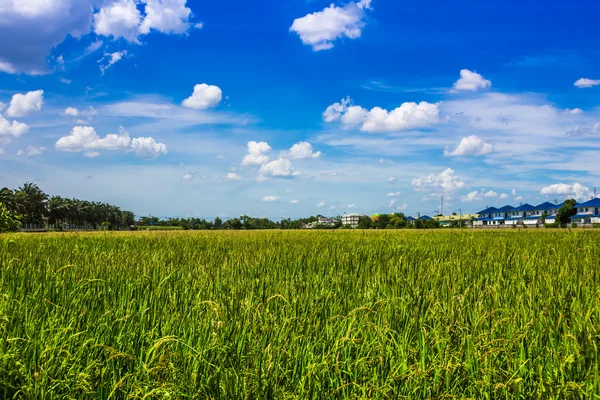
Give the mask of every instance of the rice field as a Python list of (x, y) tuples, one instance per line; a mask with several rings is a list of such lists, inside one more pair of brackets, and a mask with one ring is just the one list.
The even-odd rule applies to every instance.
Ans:
[(600, 397), (599, 347), (600, 343), (600, 232), (559, 230), (523, 231), (388, 231), (148, 232), (0, 235), (0, 398), (39, 399), (448, 399), (587, 399)]

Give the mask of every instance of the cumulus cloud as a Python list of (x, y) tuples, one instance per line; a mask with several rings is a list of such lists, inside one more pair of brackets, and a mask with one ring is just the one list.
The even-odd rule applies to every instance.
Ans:
[(402, 104), (394, 110), (389, 111), (380, 107), (375, 107), (370, 110), (365, 109), (359, 106), (351, 106), (351, 98), (341, 99), (341, 102), (332, 104), (323, 113), (323, 119), (327, 122), (340, 121), (343, 127), (348, 128), (354, 128), (359, 127), (361, 131), (371, 132), (392, 132), (426, 127), (439, 122), (439, 105), (426, 102), (415, 103), (413, 102), (406, 102)]
[(568, 108), (564, 110), (565, 114), (573, 115), (577, 115), (585, 113), (584, 112), (582, 109), (578, 108), (570, 109)]
[(14, 137), (16, 138), (24, 134), (29, 130), (29, 126), (23, 123), (15, 121), (10, 122), (0, 114), (0, 137), (6, 136), (10, 137)]
[(318, 207), (323, 207), (327, 204), (326, 203), (324, 200), (319, 202), (315, 205)]
[(300, 173), (293, 168), (292, 164), (289, 160), (281, 158), (277, 159), (262, 165), (259, 172), (259, 181), (265, 180), (270, 177), (277, 177), (281, 178), (292, 177), (300, 175)]
[(244, 157), (242, 161), (242, 165), (246, 166), (253, 165), (263, 165), (269, 161), (269, 157), (266, 153), (270, 152), (271, 148), (268, 143), (263, 141), (259, 142), (251, 141), (247, 143), (248, 150), (248, 154)]
[(569, 136), (575, 137), (579, 136), (592, 135), (596, 135), (600, 134), (600, 123), (596, 123), (593, 125), (589, 126), (585, 126), (577, 125), (566, 132), (566, 135)]
[(481, 200), (481, 195), (478, 191), (474, 191), (467, 194), (467, 195), (462, 197), (462, 200), (466, 202), (469, 202)]
[(319, 158), (321, 154), (321, 151), (314, 152), (311, 144), (307, 142), (303, 141), (297, 143), (293, 145), (287, 153), (287, 157), (294, 159), (315, 158)]
[(510, 196), (507, 195), (509, 194), (504, 193), (500, 194), (499, 198), (502, 199), (506, 199)]
[(484, 194), (484, 197), (498, 197), (498, 193), (492, 190), (489, 191)]
[(600, 79), (599, 79), (579, 78), (574, 84), (575, 87), (582, 88), (590, 88), (594, 86), (600, 85)]
[(391, 192), (386, 195), (389, 197), (398, 197), (402, 194), (401, 193), (400, 191), (396, 192)]
[(578, 183), (570, 184), (558, 183), (542, 188), (540, 194), (547, 196), (563, 196), (566, 198), (574, 198), (579, 201), (587, 200), (593, 197), (593, 192), (589, 188), (582, 185)]
[(460, 143), (454, 150), (450, 151), (447, 148), (444, 152), (444, 155), (448, 157), (459, 156), (480, 156), (490, 154), (494, 149), (493, 145), (474, 135), (462, 138)]
[(102, 74), (103, 74), (110, 68), (125, 57), (127, 56), (127, 50), (122, 50), (124, 51), (119, 51), (111, 53), (106, 53), (103, 58), (98, 61), (98, 63), (103, 63), (106, 59), (106, 63), (100, 65), (100, 69)]
[(144, 4), (144, 14), (139, 10), (134, 0), (118, 0), (105, 5), (94, 16), (94, 30), (96, 34), (116, 38), (122, 38), (133, 43), (140, 43), (139, 36), (155, 31), (167, 34), (185, 34), (193, 24), (189, 21), (192, 14), (191, 9), (186, 6), (186, 0), (143, 0), (139, 3)]
[(236, 173), (233, 172), (229, 172), (225, 177), (226, 180), (235, 181), (239, 181), (241, 180), (241, 176)]
[(71, 107), (67, 107), (63, 113), (63, 115), (77, 117), (79, 113), (77, 108)]
[(417, 191), (440, 191), (446, 193), (452, 193), (467, 186), (456, 174), (450, 167), (438, 175), (434, 174), (433, 173), (427, 176), (423, 176), (413, 179), (412, 182), (413, 189)]
[(334, 41), (342, 38), (355, 39), (360, 37), (365, 24), (366, 14), (364, 9), (370, 9), (371, 0), (362, 0), (358, 2), (350, 2), (343, 7), (339, 7), (332, 4), (321, 11), (315, 12), (294, 20), (292, 25), (289, 30), (298, 34), (303, 44), (312, 46), (313, 51), (318, 51), (330, 49), (334, 47)]
[(55, 148), (61, 151), (72, 152), (85, 152), (86, 157), (93, 157), (98, 156), (100, 150), (114, 151), (116, 150), (129, 151), (133, 152), (141, 158), (146, 159), (153, 159), (162, 154), (166, 154), (167, 150), (166, 145), (156, 142), (152, 137), (140, 137), (131, 139), (128, 133), (120, 126), (118, 134), (109, 134), (102, 138), (98, 135), (93, 127), (83, 126), (75, 126), (69, 135), (60, 138), (55, 144)]
[(386, 182), (389, 184), (393, 184), (397, 183), (397, 179), (393, 176), (389, 176)]
[(356, 208), (355, 204), (350, 204), (346, 207), (349, 209), (353, 209)]
[(399, 211), (403, 211), (407, 209), (408, 207), (407, 203), (404, 203), (400, 205), (395, 208)]
[(181, 179), (184, 180), (193, 180), (194, 178), (194, 176), (190, 173), (185, 174)]
[(476, 91), (480, 89), (485, 89), (491, 87), (492, 84), (491, 81), (486, 79), (481, 75), (473, 71), (466, 69), (462, 69), (460, 72), (460, 79), (454, 83), (452, 91)]
[(32, 91), (25, 94), (20, 94), (20, 93), (13, 95), (9, 106), (5, 114), (10, 117), (23, 117), (33, 112), (41, 110), (43, 103), (43, 98), (44, 90), (35, 90), (37, 91)]
[(523, 200), (523, 197), (522, 196), (518, 196), (514, 198), (514, 201), (520, 202), (519, 201)]
[(394, 207), (395, 203), (396, 205), (397, 199), (393, 198), (394, 199), (391, 199), (388, 205), (389, 208)]
[(280, 199), (280, 197), (278, 196), (266, 196), (261, 200), (264, 202), (278, 202)]
[(204, 83), (200, 84), (195, 84), (193, 94), (188, 98), (183, 101), (182, 104), (185, 107), (196, 109), (204, 109), (211, 108), (217, 106), (221, 102), (222, 98), (222, 90), (217, 86)]
[(297, 200), (291, 200), (290, 203), (293, 204), (299, 204), (299, 201)]

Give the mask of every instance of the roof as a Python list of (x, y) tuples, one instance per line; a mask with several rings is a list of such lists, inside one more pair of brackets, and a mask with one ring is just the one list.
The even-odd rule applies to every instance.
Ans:
[(430, 220), (434, 219), (426, 215), (424, 216), (422, 216), (417, 219), (421, 220)]
[(519, 220), (524, 218), (521, 216), (514, 216), (516, 217), (511, 217), (505, 219), (507, 220)]
[(410, 216), (409, 216), (405, 219), (408, 221), (414, 221), (415, 219), (414, 217)]
[(491, 219), (483, 217), (481, 218), (477, 218), (473, 221), (491, 221)]
[(544, 203), (538, 205), (534, 207), (534, 210), (549, 210), (558, 209), (563, 205), (559, 205), (548, 202), (544, 202)]
[(600, 207), (600, 198), (595, 198), (593, 199), (580, 204), (577, 204), (577, 207)]
[(514, 211), (530, 211), (535, 209), (536, 208), (532, 205), (527, 203), (525, 204), (523, 204), (518, 207), (514, 208), (513, 212)]
[(530, 220), (536, 219), (540, 219), (541, 217), (541, 215), (531, 215), (524, 218)]
[(498, 209), (494, 207), (489, 207), (481, 211), (477, 212), (478, 215), (485, 214), (493, 213), (494, 212), (498, 211)]
[(585, 218), (593, 216), (591, 215), (593, 214), (585, 213), (579, 213), (575, 215), (570, 217), (571, 218)]
[(515, 208), (509, 205), (506, 205), (496, 211), (501, 212), (509, 212), (515, 210)]

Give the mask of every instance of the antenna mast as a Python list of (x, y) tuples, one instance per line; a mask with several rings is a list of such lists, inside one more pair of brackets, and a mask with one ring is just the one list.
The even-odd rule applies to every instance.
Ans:
[(441, 196), (440, 212), (441, 215), (443, 216), (444, 199), (444, 196)]

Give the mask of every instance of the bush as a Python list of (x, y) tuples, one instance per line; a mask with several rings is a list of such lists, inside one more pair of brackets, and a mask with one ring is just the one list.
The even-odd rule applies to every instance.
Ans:
[(20, 220), (20, 216), (13, 215), (1, 202), (0, 205), (0, 232), (10, 232), (17, 231), (21, 225)]
[(577, 228), (578, 224), (574, 222), (572, 224), (572, 228)]

